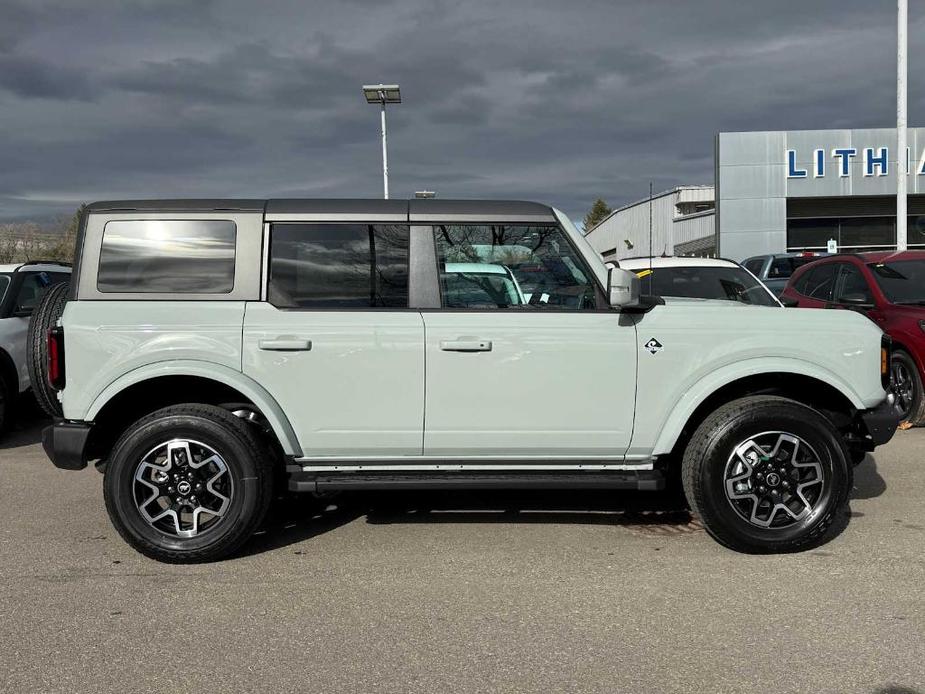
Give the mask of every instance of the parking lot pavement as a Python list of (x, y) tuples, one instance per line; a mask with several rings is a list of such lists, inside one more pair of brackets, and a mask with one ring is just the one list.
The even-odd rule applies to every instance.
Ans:
[(238, 558), (210, 565), (172, 566), (149, 561), (126, 546), (108, 523), (101, 497), (101, 477), (93, 468), (77, 473), (54, 470), (37, 444), (39, 425), (34, 424), (0, 441), (0, 692), (247, 691), (298, 692), (499, 691), (679, 691), (925, 692), (925, 430), (905, 431), (858, 467), (851, 513), (838, 537), (814, 550), (786, 556), (745, 556), (719, 547), (665, 496), (594, 494), (451, 494), (353, 495), (329, 500), (329, 507), (303, 503), (282, 509)]

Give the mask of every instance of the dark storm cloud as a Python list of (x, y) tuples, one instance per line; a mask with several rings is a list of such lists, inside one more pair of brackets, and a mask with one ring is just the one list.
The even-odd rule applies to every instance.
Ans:
[[(193, 2), (142, 0), (0, 0), (0, 163), (0, 218), (49, 217), (90, 198), (177, 196), (376, 196), (381, 191), (377, 109), (365, 104), (358, 88), (363, 82), (400, 81), (405, 101), (389, 115), (392, 194), (406, 197), (419, 188), (437, 189), (443, 197), (524, 197), (550, 201), (578, 218), (597, 195), (618, 203), (644, 195), (651, 179), (656, 187), (713, 181), (713, 135), (724, 130), (889, 126), (894, 118), (894, 4), (854, 0), (750, 2), (719, 0), (680, 3), (675, 0), (452, 2), (415, 0), (334, 2), (219, 0)], [(922, 54), (923, 15), (912, 13), (910, 75)], [(911, 81), (910, 108), (913, 124), (925, 105), (919, 80)]]

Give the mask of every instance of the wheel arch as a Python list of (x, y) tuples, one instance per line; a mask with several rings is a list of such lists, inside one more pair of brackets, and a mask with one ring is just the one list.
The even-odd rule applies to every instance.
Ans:
[(787, 397), (820, 410), (839, 428), (849, 425), (854, 411), (866, 408), (859, 396), (839, 378), (830, 372), (805, 368), (789, 364), (758, 372), (743, 366), (746, 362), (733, 371), (714, 372), (690, 388), (672, 410), (655, 444), (652, 455), (662, 455), (681, 452), (691, 434), (708, 415), (727, 402), (750, 395), (771, 394)]
[(265, 421), (285, 455), (298, 456), (302, 454), (297, 437), (286, 415), (276, 401), (263, 387), (243, 374), (212, 363), (176, 361), (137, 369), (125, 374), (106, 387), (93, 401), (87, 412), (85, 419), (94, 423), (94, 448), (103, 448), (114, 442), (120, 428), (161, 407), (188, 402), (203, 402), (209, 404), (239, 403), (251, 405)]

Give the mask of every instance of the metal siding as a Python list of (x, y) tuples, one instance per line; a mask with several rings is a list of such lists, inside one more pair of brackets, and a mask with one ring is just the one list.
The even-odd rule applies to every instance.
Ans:
[[(649, 227), (649, 201), (646, 199), (617, 210), (607, 219), (595, 228), (585, 238), (598, 253), (604, 253), (616, 248), (616, 259), (650, 254)], [(713, 200), (713, 188), (709, 186), (696, 187), (683, 187), (652, 197), (652, 232), (651, 251), (653, 255), (672, 254), (674, 245), (679, 241), (673, 235), (679, 232), (683, 234), (683, 241), (690, 240), (688, 233), (698, 233), (692, 229), (708, 227), (706, 234), (713, 234), (712, 215), (704, 215), (711, 221), (702, 223), (700, 216), (690, 219), (695, 223), (689, 226), (675, 217), (675, 207), (678, 202), (709, 201)], [(624, 239), (631, 241), (634, 248), (627, 248)]]
[[(858, 196), (886, 196), (875, 200), (844, 201), (844, 210), (858, 210), (858, 214), (895, 206), (890, 199), (895, 195), (897, 166), (900, 154), (897, 150), (895, 128), (735, 133), (720, 133), (717, 139), (717, 167), (719, 231), (721, 252), (726, 257), (739, 260), (751, 255), (786, 251), (787, 199), (844, 198)], [(918, 165), (925, 146), (925, 128), (910, 128), (908, 138), (910, 158), (909, 194), (925, 193), (925, 175), (918, 174)], [(869, 147), (878, 150), (886, 145), (889, 149), (888, 175), (865, 176), (864, 150)], [(831, 155), (834, 148), (855, 148), (859, 152), (850, 160), (850, 176), (838, 176), (839, 159)], [(787, 152), (790, 148), (796, 151), (796, 167), (808, 170), (806, 178), (788, 178)], [(825, 150), (825, 177), (814, 178), (813, 156), (816, 149)], [(820, 204), (820, 211), (839, 205), (835, 202)], [(807, 207), (800, 207), (806, 217)]]

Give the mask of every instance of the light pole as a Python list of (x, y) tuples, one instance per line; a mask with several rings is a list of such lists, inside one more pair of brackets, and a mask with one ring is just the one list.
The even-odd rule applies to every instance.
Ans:
[(898, 0), (897, 45), (897, 178), (896, 219), (897, 251), (907, 250), (907, 195), (908, 173), (907, 136), (907, 54), (908, 46), (907, 35), (908, 7), (907, 0)]
[(389, 199), (386, 119), (386, 103), (394, 104), (401, 103), (400, 86), (396, 84), (391, 85), (379, 84), (377, 85), (363, 85), (362, 89), (368, 103), (381, 105), (381, 128), (383, 171), (383, 182), (384, 198)]

